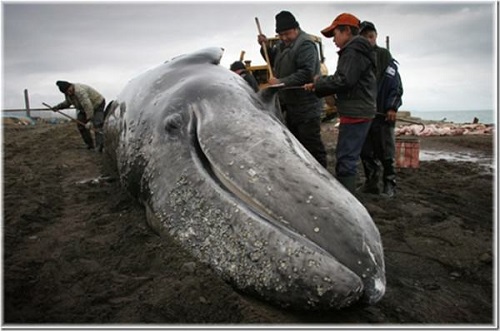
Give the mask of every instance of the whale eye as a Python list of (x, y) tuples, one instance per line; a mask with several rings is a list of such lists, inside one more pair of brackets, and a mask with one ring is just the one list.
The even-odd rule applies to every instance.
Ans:
[(164, 127), (166, 132), (171, 135), (176, 133), (181, 129), (183, 121), (182, 122), (182, 117), (180, 114), (176, 113), (165, 118), (164, 123)]

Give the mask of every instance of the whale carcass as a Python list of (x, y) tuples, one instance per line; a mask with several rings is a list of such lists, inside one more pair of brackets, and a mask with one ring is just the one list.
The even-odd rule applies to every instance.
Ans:
[(131, 80), (111, 105), (105, 128), (106, 152), (116, 164), (121, 183), (146, 207), (148, 224), (159, 233), (171, 236), (200, 261), (209, 265), (222, 278), (237, 288), (282, 306), (310, 309), (336, 309), (348, 306), (357, 301), (373, 304), (381, 299), (385, 291), (385, 271), (382, 245), (379, 233), (367, 210), (325, 169), (314, 159), (277, 118), (274, 98), (268, 90), (255, 94), (240, 76), (219, 65), (223, 50), (219, 48), (209, 48), (191, 54), (179, 56)]

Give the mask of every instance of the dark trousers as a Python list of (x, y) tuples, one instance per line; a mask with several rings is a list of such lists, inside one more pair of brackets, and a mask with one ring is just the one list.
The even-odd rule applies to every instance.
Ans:
[(338, 140), (336, 150), (336, 173), (337, 177), (346, 177), (355, 176), (357, 172), (357, 165), (366, 136), (370, 127), (370, 122), (362, 122), (364, 123), (348, 124), (340, 124), (339, 129)]
[(367, 179), (372, 174), (378, 174), (380, 169), (379, 162), (383, 168), (383, 177), (384, 181), (395, 181), (396, 176), (395, 167), (395, 138), (394, 125), (387, 121), (382, 117), (376, 117), (372, 122), (362, 150), (361, 157)]
[[(102, 130), (104, 123), (104, 114), (105, 100), (94, 110), (94, 115), (92, 119), (93, 129), (100, 132), (95, 132), (95, 146), (101, 150), (103, 145), (103, 137)], [(83, 125), (77, 122), (77, 127), (84, 142), (88, 148), (94, 148), (94, 141), (92, 137), (91, 132)], [(79, 110), (77, 114), (77, 119), (79, 122), (86, 123), (87, 121), (87, 117), (85, 111)]]
[(308, 119), (299, 118), (293, 114), (286, 112), (286, 124), (289, 130), (322, 166), (326, 168), (327, 166), (327, 159), (325, 147), (321, 139), (321, 126), (320, 128), (321, 121), (320, 117), (316, 117)]

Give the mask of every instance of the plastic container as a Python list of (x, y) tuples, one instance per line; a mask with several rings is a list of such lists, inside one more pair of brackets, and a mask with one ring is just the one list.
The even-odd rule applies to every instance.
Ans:
[(419, 162), (420, 142), (418, 137), (414, 136), (401, 136), (396, 138), (396, 168), (419, 168)]

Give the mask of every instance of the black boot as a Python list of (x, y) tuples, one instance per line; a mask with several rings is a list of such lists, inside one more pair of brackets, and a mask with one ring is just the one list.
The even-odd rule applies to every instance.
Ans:
[(385, 197), (390, 198), (394, 197), (395, 193), (396, 183), (395, 179), (391, 179), (387, 180), (384, 180), (384, 187), (382, 195)]
[(85, 126), (79, 124), (78, 127), (78, 129), (84, 142), (87, 146), (88, 149), (94, 149), (94, 142), (92, 138), (92, 136), (89, 130), (85, 128)]
[(383, 161), (383, 164), (384, 172), (383, 177), (384, 187), (382, 195), (386, 197), (391, 198), (395, 195), (396, 181), (396, 174), (394, 165), (395, 163), (394, 159), (387, 159)]
[(352, 176), (338, 176), (337, 179), (348, 191), (354, 195), (356, 191), (356, 176), (354, 175)]
[(363, 193), (380, 194), (379, 180), (380, 178), (380, 169), (377, 163), (373, 161), (372, 162), (368, 161), (363, 161), (363, 166), (366, 178), (365, 183), (361, 186), (359, 190)]
[[(95, 135), (96, 150), (100, 153), (102, 153), (103, 149), (103, 134), (99, 132), (96, 132)], [(99, 130), (102, 130), (102, 128), (99, 128)]]

